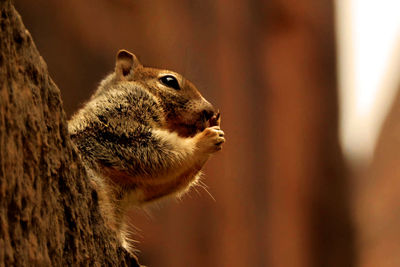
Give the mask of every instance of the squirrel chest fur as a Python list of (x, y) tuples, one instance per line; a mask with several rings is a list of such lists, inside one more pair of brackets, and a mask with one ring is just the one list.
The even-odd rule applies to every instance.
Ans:
[(220, 117), (211, 104), (204, 99), (193, 84), (177, 73), (170, 71), (144, 67), (133, 54), (125, 50), (120, 50), (117, 55), (115, 71), (104, 79), (97, 90), (87, 103), (71, 119), (68, 125), (71, 138), (80, 152), (89, 175), (100, 197), (102, 214), (117, 231), (121, 229), (126, 211), (129, 206), (143, 204), (169, 195), (180, 194), (186, 191), (198, 178), (201, 169), (210, 156), (220, 149), (225, 140), (223, 131), (219, 127)]

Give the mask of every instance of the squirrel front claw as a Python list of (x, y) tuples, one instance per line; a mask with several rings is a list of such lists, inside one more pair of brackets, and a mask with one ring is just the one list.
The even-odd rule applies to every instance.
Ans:
[(213, 126), (207, 128), (196, 136), (197, 140), (197, 147), (201, 150), (206, 153), (213, 153), (218, 151), (222, 149), (222, 145), (225, 141), (224, 133), (220, 128), (219, 126)]

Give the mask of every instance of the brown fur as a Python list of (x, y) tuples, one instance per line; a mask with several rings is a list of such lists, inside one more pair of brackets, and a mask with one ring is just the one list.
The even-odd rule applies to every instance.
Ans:
[[(183, 194), (197, 181), (203, 166), (210, 156), (220, 149), (225, 140), (224, 135), (219, 126), (220, 120), (219, 112), (215, 112), (211, 104), (204, 99), (193, 84), (177, 73), (166, 70), (144, 67), (133, 54), (122, 49), (117, 55), (115, 72), (106, 77), (87, 104), (73, 116), (69, 123), (70, 136), (79, 150), (102, 201), (101, 205), (103, 215), (111, 226), (119, 232), (123, 229), (127, 209), (131, 206), (150, 202), (166, 196)], [(168, 81), (164, 80), (168, 76)]]

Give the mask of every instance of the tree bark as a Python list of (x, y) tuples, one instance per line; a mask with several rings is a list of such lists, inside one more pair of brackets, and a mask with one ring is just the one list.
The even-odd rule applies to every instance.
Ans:
[(20, 17), (9, 0), (0, 0), (0, 23), (0, 197), (0, 266), (108, 266), (139, 266), (137, 260), (126, 252), (119, 244), (111, 231), (106, 228), (99, 213), (96, 192), (90, 185), (82, 163), (68, 136), (66, 119), (59, 90), (49, 76), (46, 65), (36, 48), (29, 33), (25, 28)]

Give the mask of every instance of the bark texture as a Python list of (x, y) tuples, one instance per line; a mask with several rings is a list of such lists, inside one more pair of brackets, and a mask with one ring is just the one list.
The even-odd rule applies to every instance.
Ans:
[(47, 66), (38, 52), (29, 33), (23, 25), (20, 17), (12, 5), (11, 1), (1, 0), (0, 5), (0, 169), (0, 266), (139, 266), (135, 258), (131, 257), (117, 242), (110, 231), (105, 228), (98, 209), (96, 192), (89, 186), (86, 174), (77, 153), (72, 146), (67, 132), (66, 117), (63, 109), (59, 90), (48, 75)]

